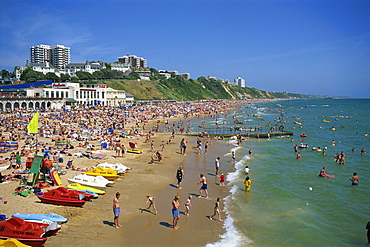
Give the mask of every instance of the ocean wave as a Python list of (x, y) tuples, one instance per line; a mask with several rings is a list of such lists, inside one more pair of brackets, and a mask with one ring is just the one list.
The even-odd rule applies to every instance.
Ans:
[(232, 207), (233, 203), (234, 199), (235, 200), (234, 196), (237, 191), (238, 191), (238, 187), (235, 185), (233, 185), (230, 190), (231, 194), (224, 199), (225, 203), (224, 211), (225, 211), (226, 216), (223, 227), (225, 229), (225, 233), (220, 236), (220, 240), (214, 243), (210, 243), (205, 246), (208, 247), (229, 247), (248, 246), (252, 246), (252, 240), (248, 238), (238, 231), (234, 225), (234, 220), (230, 214), (230, 207)]

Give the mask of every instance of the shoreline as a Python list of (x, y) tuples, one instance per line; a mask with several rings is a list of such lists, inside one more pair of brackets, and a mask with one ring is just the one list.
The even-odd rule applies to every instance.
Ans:
[[(193, 198), (194, 204), (199, 204), (199, 210), (191, 210), (191, 215), (187, 220), (183, 214), (179, 223), (180, 230), (171, 229), (172, 217), (170, 213), (171, 201), (178, 190), (171, 186), (176, 182), (175, 172), (179, 164), (183, 164), (187, 162), (194, 163), (189, 167), (193, 174), (184, 181), (191, 181), (191, 185), (184, 185), (181, 191), (180, 212), (183, 211), (183, 204), (187, 196), (185, 189), (195, 196), (200, 188), (196, 184), (200, 175), (197, 169), (202, 166), (211, 173), (214, 169), (214, 157), (210, 158), (209, 164), (201, 164), (199, 155), (194, 154), (195, 137), (184, 135), (176, 134), (172, 143), (165, 146), (169, 149), (163, 152), (163, 163), (148, 164), (152, 153), (149, 143), (144, 143), (145, 137), (137, 138), (138, 148), (143, 151), (143, 155), (128, 154), (123, 158), (113, 158), (114, 151), (108, 151), (108, 160), (98, 160), (75, 159), (75, 166), (90, 167), (96, 163), (121, 163), (133, 169), (118, 179), (112, 188), (108, 188), (106, 195), (85, 204), (83, 208), (66, 207), (40, 203), (35, 195), (31, 194), (26, 198), (15, 196), (9, 200), (8, 208), (3, 211), (9, 218), (13, 212), (44, 213), (55, 212), (70, 219), (68, 223), (63, 225), (62, 230), (55, 236), (50, 236), (44, 246), (64, 246), (68, 243), (75, 246), (90, 246), (100, 241), (107, 243), (118, 244), (126, 243), (131, 245), (135, 241), (139, 247), (143, 243), (147, 245), (156, 246), (150, 242), (158, 237), (158, 246), (163, 245), (162, 240), (168, 238), (169, 231), (190, 233), (185, 235), (193, 235), (195, 240), (191, 242), (192, 246), (202, 246), (220, 240), (220, 235), (225, 232), (222, 223), (216, 221), (212, 222), (206, 217), (212, 214), (215, 198), (207, 200)], [(113, 226), (112, 201), (117, 190), (121, 192), (121, 200), (122, 213), (120, 219), (123, 229), (116, 230)], [(155, 216), (141, 209), (145, 208), (146, 194), (150, 194), (156, 198), (159, 215)], [(179, 141), (183, 138), (188, 139), (188, 156), (179, 155)], [(180, 238), (184, 234), (177, 233), (172, 233), (174, 245), (185, 245), (190, 237)], [(171, 133), (156, 133), (153, 139), (158, 147), (160, 142), (167, 141)], [(230, 194), (228, 185), (220, 189), (217, 185), (218, 197), (223, 198)], [(63, 186), (67, 184), (67, 179), (80, 172), (68, 171), (67, 175), (61, 177)], [(157, 224), (152, 224), (157, 221), (152, 217), (163, 215), (164, 219)], [(139, 239), (136, 238), (137, 232), (145, 232), (149, 234)], [(227, 108), (223, 109), (224, 113), (237, 107), (241, 102), (236, 105), (231, 105)], [(157, 123), (153, 120), (146, 124), (147, 129)], [(190, 117), (201, 119), (210, 115), (205, 114)], [(183, 118), (168, 118), (170, 124)], [(128, 141), (135, 140), (123, 138), (123, 142), (128, 148)], [(0, 185), (10, 187), (15, 185), (15, 181), (6, 185)], [(27, 208), (23, 208), (22, 205), (36, 205)], [(199, 229), (205, 229), (203, 233), (199, 235)], [(194, 231), (190, 226), (197, 226)], [(11, 189), (6, 189), (7, 192), (11, 193)], [(52, 189), (58, 186), (54, 186), (47, 189)], [(200, 243), (200, 239), (205, 242)]]

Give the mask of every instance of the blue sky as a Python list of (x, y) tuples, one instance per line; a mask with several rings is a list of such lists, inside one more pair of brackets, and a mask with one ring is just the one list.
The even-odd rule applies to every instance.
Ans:
[(121, 56), (131, 54), (146, 58), (149, 67), (190, 73), (193, 79), (203, 76), (213, 76), (231, 81), (239, 76), (245, 78), (247, 86), (269, 91), (285, 91), (298, 93), (358, 97), (370, 97), (370, 1), (366, 0), (351, 1), (317, 0), (280, 1), (202, 0), (187, 1), (181, 0), (136, 0), (126, 1), (110, 0), (106, 1), (82, 0), (55, 1), (1, 0), (0, 27), (0, 68), (12, 71), (15, 65), (24, 65), (29, 56), (29, 46), (41, 44), (55, 45), (59, 44), (71, 47), (71, 62), (84, 62), (88, 60), (97, 60), (114, 63)]

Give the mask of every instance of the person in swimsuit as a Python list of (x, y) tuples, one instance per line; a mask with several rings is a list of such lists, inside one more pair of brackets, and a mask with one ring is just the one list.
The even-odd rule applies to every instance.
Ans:
[(217, 198), (214, 209), (214, 213), (210, 218), (210, 220), (213, 220), (213, 218), (217, 213), (219, 221), (222, 221), (221, 216), (222, 215), (220, 215), (222, 211), (220, 207), (220, 198)]
[(184, 180), (184, 173), (183, 166), (180, 166), (177, 170), (176, 177), (178, 181), (177, 186), (180, 189), (182, 189), (181, 184), (183, 178)]
[(198, 198), (201, 198), (202, 196), (202, 192), (204, 189), (205, 193), (207, 199), (208, 197), (208, 192), (207, 185), (208, 187), (207, 182), (205, 176), (202, 174), (200, 174), (200, 182), (196, 183), (199, 184), (197, 185), (202, 184), (201, 188), (199, 190), (199, 194)]
[(320, 176), (321, 177), (325, 177), (326, 175), (326, 167), (323, 167), (320, 171), (319, 177)]
[(204, 154), (207, 154), (208, 148), (208, 143), (209, 145), (208, 139), (205, 143), (205, 146), (204, 150), (205, 148)]
[(150, 209), (151, 205), (155, 211), (155, 214), (157, 214), (157, 210), (155, 204), (155, 198), (149, 195), (145, 196), (147, 197), (147, 203), (146, 201), (147, 205), (149, 202), (149, 205), (147, 209)]
[(236, 158), (235, 153), (236, 152), (232, 151), (232, 156), (231, 154), (232, 161), (231, 159), (232, 163), (234, 163), (236, 162)]
[(118, 192), (117, 191), (116, 196), (113, 201), (113, 205), (114, 219), (114, 224), (116, 229), (120, 229), (118, 228), (123, 226), (119, 224), (120, 207), (119, 203), (120, 193)]
[(359, 177), (358, 177), (356, 172), (355, 172), (350, 180), (352, 181), (352, 185), (358, 185), (359, 181)]
[(186, 155), (187, 140), (183, 139), (182, 142), (182, 154), (185, 155)]
[(184, 206), (185, 208), (185, 215), (188, 216), (189, 216), (190, 206), (191, 208), (191, 201), (192, 197), (190, 194)]
[(215, 160), (215, 172), (216, 176), (218, 176), (218, 172), (220, 164), (219, 162), (220, 158), (221, 157), (217, 157)]
[(244, 172), (247, 176), (248, 175), (250, 171), (249, 166), (245, 166)]
[(172, 207), (173, 223), (173, 227), (174, 229), (178, 229), (179, 228), (178, 225), (177, 225), (180, 218), (179, 212), (178, 209), (180, 205), (179, 201), (178, 201), (180, 197), (179, 196), (175, 196), (175, 197), (172, 202), (172, 205), (173, 209)]

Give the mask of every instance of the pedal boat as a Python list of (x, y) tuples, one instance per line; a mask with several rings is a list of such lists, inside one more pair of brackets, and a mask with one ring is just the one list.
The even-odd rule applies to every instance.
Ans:
[(68, 221), (68, 218), (66, 218), (60, 215), (54, 213), (46, 214), (33, 214), (19, 213), (15, 213), (11, 216), (13, 217), (17, 217), (26, 220), (32, 220), (37, 221), (48, 220), (50, 221), (64, 223)]
[(92, 176), (101, 176), (111, 181), (112, 181), (118, 178), (119, 176), (116, 171), (116, 170), (109, 168), (110, 169), (106, 169), (102, 167), (95, 167), (97, 168), (93, 168), (88, 171), (82, 174), (84, 174)]
[(79, 184), (95, 188), (102, 190), (106, 190), (105, 189), (108, 184), (113, 184), (114, 182), (108, 180), (101, 176), (90, 176), (85, 174), (81, 174), (79, 175), (75, 175), (72, 179), (68, 179), (69, 182), (72, 183), (79, 183)]
[(22, 243), (27, 245), (34, 246), (39, 246), (44, 245), (47, 239), (43, 236), (47, 233), (45, 228), (49, 225), (48, 224), (29, 222), (22, 219), (15, 217), (13, 217), (7, 220), (0, 221), (0, 229), (2, 229), (0, 232), (0, 239), (16, 239)]

